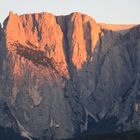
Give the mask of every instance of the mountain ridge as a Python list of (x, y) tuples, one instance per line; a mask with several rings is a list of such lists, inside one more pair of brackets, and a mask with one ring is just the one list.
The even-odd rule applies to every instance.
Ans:
[[(34, 138), (59, 139), (64, 139), (80, 135), (84, 132), (96, 134), (99, 133), (103, 133), (123, 131), (134, 129), (140, 129), (139, 118), (140, 106), (138, 98), (140, 93), (139, 88), (140, 84), (139, 79), (140, 57), (139, 59), (140, 45), (140, 26), (138, 25), (131, 28), (126, 27), (127, 32), (118, 32), (118, 29), (123, 28), (122, 25), (111, 30), (114, 26), (99, 24), (89, 16), (79, 13), (73, 13), (67, 16), (55, 16), (49, 13), (27, 14), (19, 16), (10, 11), (9, 17), (5, 21), (3, 27), (0, 31), (0, 89), (0, 96), (8, 105), (10, 110), (18, 122), (16, 124), (19, 128), (20, 133), (30, 138), (30, 133)], [(16, 132), (15, 123), (12, 127)], [(10, 125), (4, 121), (5, 122), (4, 126)], [(102, 129), (105, 124), (106, 129)], [(3, 124), (0, 120), (0, 125)]]

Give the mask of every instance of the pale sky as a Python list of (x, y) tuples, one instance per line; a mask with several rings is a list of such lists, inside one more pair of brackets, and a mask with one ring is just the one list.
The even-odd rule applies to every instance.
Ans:
[(2, 23), (4, 19), (8, 16), (9, 11), (12, 11), (19, 14), (32, 13), (40, 12), (44, 12), (46, 11), (54, 14), (55, 15), (65, 15), (69, 14), (73, 12), (80, 12), (88, 15), (93, 17), (97, 22), (113, 23), (120, 24), (140, 24), (140, 0), (0, 0), (0, 22)]

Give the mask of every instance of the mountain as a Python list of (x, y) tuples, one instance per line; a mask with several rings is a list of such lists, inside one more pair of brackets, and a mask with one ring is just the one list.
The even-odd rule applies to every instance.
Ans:
[(86, 15), (79, 13), (75, 13), (65, 16), (55, 16), (46, 12), (43, 13), (19, 15), (10, 12), (8, 17), (4, 21), (3, 27), (0, 26), (0, 126), (4, 128), (11, 128), (15, 132), (31, 140), (32, 137), (42, 139), (40, 140), (64, 139), (87, 134), (102, 134), (126, 131), (131, 130), (140, 130), (140, 124), (140, 51), (140, 25), (110, 25), (98, 23), (92, 18)]

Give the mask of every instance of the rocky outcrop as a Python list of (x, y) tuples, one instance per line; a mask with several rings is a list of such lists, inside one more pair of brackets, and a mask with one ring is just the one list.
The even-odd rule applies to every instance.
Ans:
[[(88, 16), (80, 13), (73, 13), (67, 16), (55, 16), (49, 13), (29, 14), (19, 16), (11, 12), (5, 21), (2, 29), (0, 29), (0, 83), (0, 96), (5, 103), (7, 103), (12, 116), (15, 120), (16, 124), (9, 126), (19, 131), (22, 135), (30, 139), (32, 137), (44, 139), (56, 139), (67, 138), (79, 135), (84, 132), (91, 133), (101, 133), (135, 129), (139, 129), (139, 102), (138, 98), (139, 94), (139, 75), (140, 61), (139, 57), (140, 49), (140, 26), (133, 27), (132, 29), (125, 28), (128, 32), (120, 32), (120, 27), (109, 27), (96, 23), (95, 20)], [(101, 129), (106, 125), (106, 130)], [(0, 125), (4, 124), (0, 119)]]

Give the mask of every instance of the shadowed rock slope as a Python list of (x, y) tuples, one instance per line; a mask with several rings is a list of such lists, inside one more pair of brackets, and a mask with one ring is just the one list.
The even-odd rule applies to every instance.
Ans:
[[(49, 13), (29, 14), (22, 15), (20, 16), (11, 12), (4, 22), (3, 28), (0, 27), (0, 113), (0, 126), (11, 128), (25, 137), (32, 140), (32, 137), (44, 139), (57, 139), (68, 138), (86, 133), (91, 134), (98, 134), (114, 132), (131, 130), (140, 128), (140, 66), (140, 27), (139, 25), (129, 28), (123, 28), (120, 33), (120, 28), (114, 26), (115, 31), (96, 22), (95, 20), (88, 16), (80, 13), (73, 13), (67, 16), (55, 16)], [(4, 109), (4, 103), (8, 108), (8, 112)]]
[(139, 140), (140, 139), (140, 135), (139, 131), (129, 131), (125, 132), (117, 133), (113, 133), (98, 135), (87, 135), (79, 137), (68, 139), (66, 140)]

